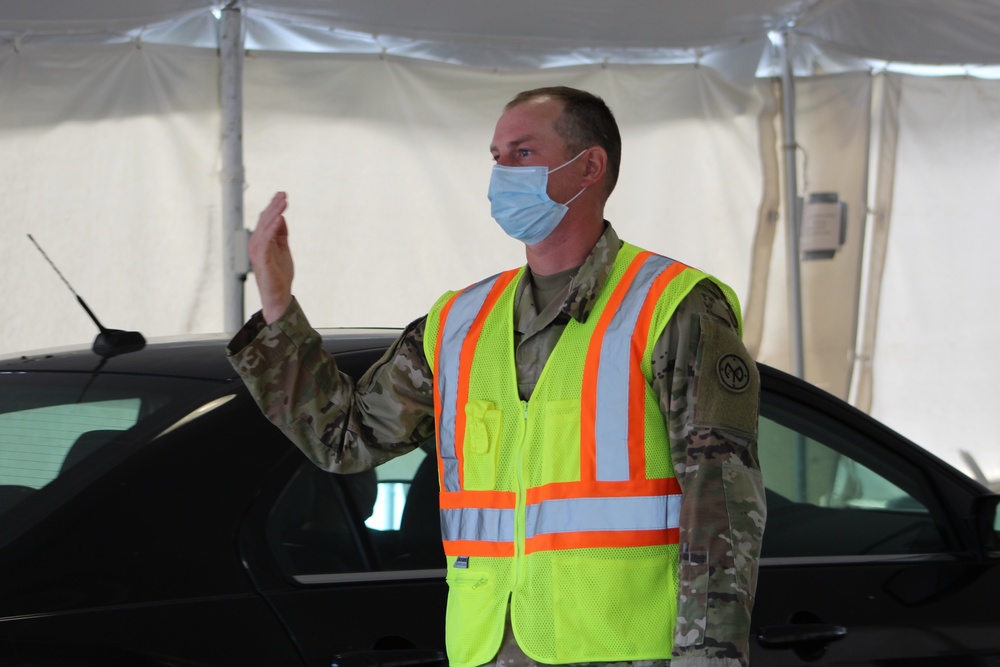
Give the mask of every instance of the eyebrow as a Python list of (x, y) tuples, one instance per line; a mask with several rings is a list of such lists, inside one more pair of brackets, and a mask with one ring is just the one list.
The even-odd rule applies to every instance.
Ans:
[[(527, 142), (537, 139), (534, 135), (525, 135), (523, 136), (507, 142), (506, 147), (515, 147)], [(499, 148), (495, 144), (491, 144), (490, 149), (491, 153), (494, 152), (499, 152)]]

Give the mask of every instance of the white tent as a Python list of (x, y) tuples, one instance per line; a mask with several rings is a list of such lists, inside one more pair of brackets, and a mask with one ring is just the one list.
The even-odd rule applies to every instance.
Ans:
[[(794, 155), (795, 191), (803, 197), (806, 259), (799, 263), (805, 378), (853, 401), (961, 468), (960, 450), (971, 451), (990, 477), (1000, 477), (1000, 452), (985, 428), (994, 395), (987, 355), (1000, 320), (991, 306), (1000, 281), (991, 265), (1000, 238), (994, 205), (1000, 177), (1000, 0), (749, 0), (597, 1), (587, 0), (298, 0), (237, 3), (230, 8), (198, 0), (0, 0), (0, 266), (5, 274), (0, 353), (87, 341), (96, 329), (25, 236), (32, 233), (107, 326), (142, 330), (148, 337), (223, 330), (225, 267), (233, 253), (223, 250), (224, 183), (245, 183), (246, 228), (276, 189), (288, 190), (299, 297), (316, 326), (401, 325), (422, 314), (439, 293), (523, 261), (519, 250), (491, 223), (485, 198), (493, 124), (503, 104), (520, 89), (560, 83), (602, 94), (620, 119), (625, 145), (621, 181), (606, 213), (624, 238), (716, 273), (736, 288), (744, 304), (747, 340), (759, 360), (790, 370), (794, 365), (788, 310), (783, 160)], [(243, 35), (241, 88), (219, 88), (233, 69), (220, 59), (220, 17), (235, 13)], [(786, 61), (795, 64), (795, 147), (783, 139), (781, 75)], [(242, 170), (235, 168), (223, 141), (228, 100), (241, 110)], [(251, 277), (246, 291), (247, 313), (257, 306)]]

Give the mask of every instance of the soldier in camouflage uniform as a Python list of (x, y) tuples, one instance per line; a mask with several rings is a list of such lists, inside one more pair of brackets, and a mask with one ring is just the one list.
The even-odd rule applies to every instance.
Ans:
[[(683, 299), (655, 345), (653, 359), (653, 386), (668, 427), (674, 469), (681, 491), (679, 587), (672, 659), (626, 663), (640, 666), (733, 667), (748, 665), (750, 619), (766, 510), (756, 447), (759, 383), (755, 365), (740, 340), (738, 320), (718, 287), (706, 279)], [(386, 353), (356, 384), (339, 372), (291, 294), (292, 265), (284, 219), (286, 197), (280, 192), (261, 216), (250, 250), (264, 306), (230, 342), (231, 360), (265, 413), (318, 467), (337, 473), (362, 472), (416, 448), (434, 432), (433, 378), (423, 348), (424, 317), (409, 325)], [(607, 190), (592, 199), (601, 202), (596, 241), (585, 242), (580, 260), (556, 270), (528, 246), (528, 269), (516, 292), (514, 311), (516, 374), (522, 400), (529, 399), (546, 361), (570, 318), (585, 321), (605, 284), (622, 241), (603, 217), (603, 203), (613, 186), (618, 166), (614, 163), (610, 177), (599, 171)], [(541, 89), (516, 97), (504, 114), (534, 103), (555, 128), (563, 152), (554, 158), (529, 142), (512, 143), (516, 161), (549, 159), (548, 167), (560, 165), (582, 148), (558, 121), (565, 105), (564, 95), (581, 95), (568, 89)], [(493, 663), (500, 667), (525, 667), (537, 664), (520, 650), (511, 631), (509, 613), (503, 643)], [(501, 163), (508, 159), (503, 143), (494, 143), (494, 156)]]

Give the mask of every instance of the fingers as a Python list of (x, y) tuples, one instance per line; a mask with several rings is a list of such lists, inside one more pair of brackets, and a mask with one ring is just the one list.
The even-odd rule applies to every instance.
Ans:
[(269, 213), (272, 215), (281, 215), (287, 207), (287, 193), (281, 191), (276, 192), (268, 206), (265, 210), (265, 213)]
[(248, 252), (260, 295), (265, 322), (270, 322), (282, 315), (291, 301), (291, 288), (294, 276), (294, 264), (288, 242), (288, 232), (283, 214), (287, 207), (287, 196), (285, 192), (277, 192), (260, 215), (257, 227), (249, 238)]
[(284, 192), (276, 192), (268, 206), (261, 213), (258, 222), (257, 228), (266, 233), (270, 232), (275, 227), (284, 223), (283, 217), (283, 213), (287, 208), (287, 194)]
[(266, 252), (267, 246), (279, 236), (288, 237), (287, 226), (282, 213), (288, 208), (287, 196), (285, 192), (278, 192), (273, 197), (270, 203), (260, 214), (257, 225), (251, 235), (248, 249), (250, 253), (252, 262), (256, 257), (257, 253)]

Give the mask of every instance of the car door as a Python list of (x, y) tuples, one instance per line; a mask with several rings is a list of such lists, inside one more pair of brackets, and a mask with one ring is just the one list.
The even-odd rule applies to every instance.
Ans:
[(292, 635), (307, 665), (364, 665), (391, 664), (396, 667), (445, 665), (444, 628), (446, 598), (445, 563), (440, 537), (437, 492), (436, 458), (422, 448), (365, 473), (337, 476), (317, 468), (289, 444), (290, 455), (275, 476), (276, 487), (263, 491), (262, 500), (249, 516), (241, 541), (245, 559), (259, 588)]
[(995, 601), (1000, 593), (1000, 569), (995, 561), (982, 554), (971, 521), (977, 505), (975, 488), (960, 479), (960, 474), (845, 404), (789, 378), (772, 374), (764, 376), (759, 443), (762, 470), (767, 488), (768, 514), (753, 622), (752, 665), (820, 665), (927, 666), (1000, 665), (1000, 613)]

